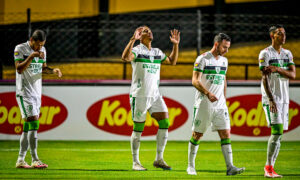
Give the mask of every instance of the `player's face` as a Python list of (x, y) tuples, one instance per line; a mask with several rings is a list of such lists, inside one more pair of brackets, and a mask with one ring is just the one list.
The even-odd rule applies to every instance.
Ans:
[(153, 40), (153, 34), (150, 28), (145, 26), (144, 28), (143, 26), (142, 34), (141, 35), (141, 39), (147, 39), (151, 41)]
[(279, 44), (285, 44), (286, 38), (286, 33), (284, 28), (278, 28), (274, 33), (273, 35), (274, 41), (278, 43)]
[(221, 43), (218, 43), (217, 48), (218, 55), (224, 56), (228, 51), (231, 43), (230, 42), (230, 41), (223, 40)]
[(45, 41), (40, 41), (38, 40), (36, 41), (32, 39), (29, 41), (31, 41), (32, 49), (35, 51), (40, 51), (41, 48), (45, 45)]

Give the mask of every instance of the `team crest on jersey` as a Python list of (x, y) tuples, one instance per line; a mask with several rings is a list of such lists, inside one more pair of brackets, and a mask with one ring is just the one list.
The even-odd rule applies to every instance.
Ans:
[(219, 73), (221, 69), (221, 67), (216, 67), (216, 72)]
[(199, 67), (199, 63), (195, 63), (195, 67)]
[(260, 59), (260, 63), (264, 63), (266, 61), (264, 59)]
[(282, 68), (283, 65), (283, 60), (279, 60), (279, 63)]
[(18, 50), (17, 52), (16, 50), (14, 53), (14, 56), (18, 56), (19, 54)]
[(150, 56), (150, 61), (153, 62), (154, 61), (154, 57), (152, 56)]

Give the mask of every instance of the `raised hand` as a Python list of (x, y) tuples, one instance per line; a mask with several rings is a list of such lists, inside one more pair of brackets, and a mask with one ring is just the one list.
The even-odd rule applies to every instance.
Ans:
[(170, 41), (174, 44), (179, 44), (180, 40), (180, 32), (176, 29), (174, 29), (170, 31), (171, 35), (170, 37)]
[(140, 40), (142, 33), (143, 27), (140, 27), (136, 29), (134, 34), (131, 39), (136, 40)]

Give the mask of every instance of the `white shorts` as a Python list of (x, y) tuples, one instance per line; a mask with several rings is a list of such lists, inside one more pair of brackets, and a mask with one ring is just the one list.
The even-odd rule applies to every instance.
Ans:
[(41, 102), (40, 98), (36, 97), (31, 97), (17, 96), (16, 99), (21, 112), (22, 118), (22, 119), (34, 116), (39, 116), (40, 110)]
[(214, 109), (212, 108), (208, 109), (200, 106), (200, 108), (194, 108), (194, 113), (192, 130), (199, 133), (205, 133), (205, 132), (209, 126), (212, 126), (212, 131), (223, 130), (229, 130), (230, 128), (230, 120), (228, 111), (227, 107), (226, 109)]
[(146, 120), (147, 110), (151, 114), (155, 112), (168, 112), (167, 106), (166, 105), (161, 95), (156, 97), (130, 97), (130, 102), (132, 113), (132, 118), (134, 122), (145, 122)]
[(289, 120), (289, 104), (285, 103), (276, 103), (277, 109), (277, 113), (274, 113), (270, 112), (270, 110), (269, 105), (263, 105), (263, 109), (264, 109), (267, 122), (269, 127), (273, 124), (283, 124), (283, 128), (284, 130), (288, 130)]

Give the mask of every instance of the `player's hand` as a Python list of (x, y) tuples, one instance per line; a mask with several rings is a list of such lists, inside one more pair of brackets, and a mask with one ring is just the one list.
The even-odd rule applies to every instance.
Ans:
[(209, 92), (207, 95), (208, 99), (212, 102), (214, 102), (218, 100), (216, 96), (212, 93)]
[(174, 29), (170, 31), (171, 35), (170, 37), (170, 41), (174, 44), (178, 45), (180, 42), (180, 32), (176, 29)]
[(40, 57), (40, 52), (38, 51), (34, 51), (34, 52), (30, 54), (31, 58), (38, 57)]
[(273, 113), (277, 113), (277, 106), (275, 102), (273, 101), (275, 100), (270, 100), (269, 103), (270, 107), (270, 111)]
[(274, 66), (268, 66), (267, 68), (266, 66), (266, 71), (269, 73), (277, 72), (278, 71), (278, 67)]
[(40, 52), (39, 54), (41, 55), (39, 57), (42, 59), (44, 59), (45, 55), (44, 56), (44, 52)]
[(136, 29), (134, 34), (131, 39), (134, 40), (140, 40), (140, 39), (142, 35), (142, 33), (143, 27), (140, 27)]
[(53, 71), (54, 74), (58, 74), (57, 75), (60, 79), (62, 76), (62, 74), (59, 68), (54, 68)]

